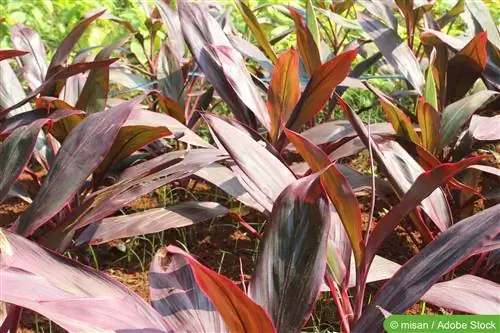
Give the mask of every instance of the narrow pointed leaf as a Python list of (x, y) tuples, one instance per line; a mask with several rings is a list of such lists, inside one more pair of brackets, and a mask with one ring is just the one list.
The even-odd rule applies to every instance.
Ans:
[(243, 1), (239, 0), (235, 0), (234, 2), (240, 14), (243, 18), (249, 28), (260, 46), (267, 56), (272, 62), (274, 64), (278, 59), (275, 53), (270, 44), (265, 32), (252, 11)]
[(321, 66), (321, 58), (318, 46), (315, 41), (314, 37), (308, 27), (305, 21), (300, 14), (290, 7), (289, 9), (295, 24), (297, 39), (297, 47), (303, 63), (308, 73), (312, 76), (316, 69)]
[(478, 251), (485, 246), (500, 247), (500, 243), (497, 238), (499, 231), (498, 220), (500, 216), (500, 205), (496, 205), (457, 223), (438, 237), (404, 265), (381, 289), (365, 311), (353, 329), (353, 333), (361, 333), (369, 331), (381, 331), (384, 318), (376, 307), (381, 307), (392, 313), (402, 313), (421, 298), (445, 273)]
[(345, 177), (331, 161), (325, 153), (319, 148), (300, 135), (289, 130), (285, 130), (287, 137), (295, 146), (298, 151), (314, 172), (319, 172), (325, 169), (321, 176), (321, 180), (327, 194), (339, 215), (342, 222), (351, 242), (357, 266), (361, 265), (362, 259), (364, 255), (364, 244), (362, 236), (362, 220), (358, 202), (350, 185)]
[[(6, 116), (13, 116), (30, 110), (31, 108), (23, 103), (26, 98), (26, 94), (14, 71), (8, 61), (0, 61), (0, 119), (2, 119)], [(14, 105), (14, 107), (10, 106)]]
[(299, 332), (310, 316), (323, 279), (326, 265), (326, 251), (328, 232), (330, 226), (328, 201), (316, 173), (291, 184), (280, 194), (273, 208), (271, 220), (264, 232), (264, 237), (259, 246), (259, 253), (249, 292), (253, 300), (264, 307), (274, 321), (278, 332)]
[[(384, 155), (384, 162), (398, 183), (398, 185), (404, 192), (398, 193), (400, 197), (407, 193), (416, 182), (419, 177), (426, 171), (415, 159), (412, 155), (396, 142), (392, 141), (388, 141), (377, 144)], [(442, 189), (437, 188), (425, 198), (421, 200), (421, 207), (439, 229), (439, 230), (444, 231), (451, 225), (453, 220), (447, 198)]]
[(171, 49), (167, 45), (163, 45), (160, 50), (158, 57), (157, 74), (158, 84), (162, 94), (169, 97), (175, 101), (181, 101), (181, 105), (183, 102), (183, 90), (184, 80), (180, 62), (175, 57)]
[(341, 15), (338, 14), (334, 12), (329, 11), (319, 7), (315, 7), (318, 11), (329, 18), (330, 20), (336, 24), (348, 29), (358, 30), (362, 29), (360, 25), (355, 21), (350, 20)]
[(232, 126), (217, 116), (205, 115), (207, 122), (212, 130), (217, 139), (245, 174), (256, 184), (258, 189), (266, 198), (265, 202), (257, 202), (269, 211), (272, 211), (272, 204), (285, 187), (295, 180), (293, 173), (276, 157), (258, 142), (253, 139), (247, 134), (241, 130)]
[[(94, 21), (103, 14), (104, 14), (105, 10), (101, 10), (91, 15), (79, 22), (65, 38), (61, 43), (57, 49), (48, 67), (48, 70), (45, 78), (47, 80), (53, 75), (58, 72), (60, 66), (64, 66), (72, 50), (80, 38), (90, 25)], [(43, 95), (51, 95), (48, 91)]]
[(440, 141), (439, 133), (439, 129), (441, 120), (441, 115), (436, 111), (432, 105), (428, 103), (422, 98), (418, 100), (417, 109), (417, 116), (421, 131), (422, 137), (422, 146), (431, 153), (435, 153)]
[(10, 49), (8, 50), (0, 50), (0, 61), (7, 59), (21, 56), (29, 54), (29, 52), (20, 50)]
[(214, 163), (196, 172), (195, 175), (216, 186), (239, 201), (247, 206), (255, 209), (258, 211), (263, 212), (264, 208), (260, 205), (257, 202), (247, 191), (242, 185), (233, 171), (227, 167), (218, 163)]
[(458, 134), (461, 128), (470, 118), (474, 112), (475, 112), (493, 96), (498, 96), (497, 92), (486, 90), (488, 91), (481, 91), (472, 95), (463, 98), (447, 106), (442, 112), (440, 128), (440, 134), (441, 138), (440, 145), (441, 148), (449, 144)]
[[(109, 67), (99, 67), (91, 70), (89, 73), (75, 106), (76, 109), (83, 110), (88, 114), (103, 111), (105, 108), (109, 90)], [(126, 36), (118, 41), (103, 48), (95, 57), (95, 61), (101, 61), (108, 60), (115, 49), (123, 45), (130, 37)]]
[(23, 75), (32, 90), (38, 88), (42, 83), (45, 77), (48, 68), (47, 64), (46, 53), (43, 43), (38, 33), (31, 29), (19, 23), (13, 25), (10, 29), (11, 38), (14, 45), (17, 49), (28, 50), (29, 54), (22, 56), (20, 59), (23, 65)]
[(178, 248), (174, 246), (169, 246), (165, 249), (172, 254), (183, 256), (189, 264), (198, 285), (208, 297), (220, 314), (224, 321), (227, 327), (229, 332), (247, 332), (249, 333), (276, 332), (274, 325), (264, 309), (253, 301), (240, 289), (230, 280), (202, 265), (191, 256)]
[(120, 105), (105, 112), (89, 116), (85, 120), (75, 127), (63, 144), (59, 151), (52, 167), (34, 201), (22, 215), (18, 221), (16, 229), (20, 234), (30, 235), (51, 218), (70, 201), (73, 195), (105, 157), (121, 127), (128, 117), (133, 107), (141, 101), (143, 97), (139, 97), (131, 101)]
[(387, 96), (378, 90), (373, 86), (367, 83), (367, 87), (377, 96), (386, 115), (388, 120), (393, 126), (396, 133), (401, 135), (416, 143), (421, 143), (420, 138), (417, 134), (413, 126), (409, 117), (400, 109), (396, 105), (394, 101), (391, 101), (390, 97)]
[(184, 41), (181, 28), (179, 16), (176, 10), (172, 9), (168, 3), (162, 0), (155, 0), (155, 4), (159, 11), (161, 17), (164, 23), (167, 27), (167, 33), (168, 37), (165, 42), (168, 43), (169, 47), (179, 62), (183, 58), (184, 48)]
[[(391, 11), (391, 9), (389, 5), (390, 1), (380, 1), (362, 0), (358, 0), (359, 4), (365, 8), (370, 14), (382, 20), (384, 24), (388, 26), (391, 29), (397, 31), (398, 25), (397, 19)], [(396, 3), (392, 2), (394, 5)]]
[[(107, 67), (118, 59), (116, 58), (107, 60), (84, 63), (78, 63), (70, 65), (66, 67), (60, 67), (58, 72), (49, 78), (44, 81), (42, 85), (35, 90), (31, 92), (26, 96), (23, 91), (24, 98), (13, 105), (10, 105), (4, 109), (0, 111), (0, 118), (9, 112), (24, 105), (41, 93), (48, 87), (54, 86), (59, 83), (58, 87), (64, 85), (64, 81), (68, 78), (75, 75), (82, 73), (94, 68), (103, 67)], [(4, 72), (2, 67), (2, 77), (6, 77)], [(51, 96), (51, 94), (43, 94), (43, 96)], [(0, 66), (2, 66), (4, 62), (0, 62)]]
[(22, 172), (29, 161), (36, 143), (39, 134), (42, 127), (47, 121), (46, 119), (39, 119), (29, 125), (15, 129), (0, 145), (0, 168), (1, 172), (0, 179), (0, 203), (5, 199), (16, 180)]
[(500, 285), (496, 283), (477, 276), (467, 274), (451, 280), (435, 284), (422, 296), (422, 300), (437, 306), (444, 308), (472, 314), (480, 314), (485, 315), (498, 313), (498, 304), (500, 304)]
[(1, 230), (0, 275), (4, 289), (0, 295), (0, 300), (36, 311), (71, 332), (118, 332), (131, 331), (156, 332), (170, 332), (169, 326), (154, 309), (137, 295), (115, 280), (102, 273), (62, 256), (51, 253), (25, 238), (5, 230)]
[(397, 205), (392, 209), (378, 223), (371, 235), (366, 249), (367, 255), (367, 262), (369, 263), (382, 243), (397, 225), (402, 221), (404, 217), (412, 211), (418, 203), (428, 196), (440, 186), (444, 184), (455, 175), (484, 157), (481, 156), (465, 159), (456, 163), (444, 163), (430, 170), (423, 173), (416, 179), (411, 187), (405, 194)]
[(205, 45), (209, 44), (218, 46), (222, 45), (231, 46), (231, 44), (217, 21), (209, 14), (208, 9), (203, 4), (186, 1), (180, 1), (178, 4), (178, 11), (183, 35), (189, 49), (195, 60), (199, 63), (201, 52)]
[(425, 101), (431, 105), (437, 112), (439, 109), (440, 111), (438, 101), (439, 103), (436, 82), (433, 71), (434, 69), (438, 70), (436, 64), (435, 65), (437, 54), (436, 48), (431, 52), (429, 67), (427, 70), (425, 86), (424, 97)]
[(270, 122), (268, 113), (265, 104), (246, 67), (243, 59), (239, 53), (232, 47), (220, 46), (208, 46), (202, 50), (199, 62), (208, 80), (213, 84), (215, 89), (231, 108), (234, 113), (236, 118), (245, 124), (252, 125), (252, 117), (255, 116), (266, 129), (270, 129)]
[(500, 33), (496, 24), (492, 16), (490, 11), (483, 1), (474, 1), (470, 2), (465, 0), (465, 6), (477, 22), (486, 33), (487, 31), (488, 40), (500, 50)]
[(418, 62), (413, 53), (406, 44), (398, 35), (396, 31), (392, 29), (375, 19), (362, 13), (358, 13), (358, 20), (364, 30), (373, 40), (380, 51), (391, 65), (397, 70), (402, 73), (418, 93), (422, 95), (425, 81)]
[(347, 76), (350, 70), (352, 63), (357, 55), (357, 50), (352, 50), (341, 54), (316, 69), (307, 85), (299, 100), (286, 125), (286, 128), (297, 132), (302, 126), (313, 118), (323, 107), (338, 84), (342, 82)]
[(188, 333), (198, 333), (227, 332), (227, 328), (222, 318), (211, 302), (200, 288), (194, 276), (193, 270), (185, 257), (179, 254), (167, 254), (166, 249), (162, 248), (155, 255), (152, 261), (148, 276), (151, 301), (152, 306), (173, 326), (175, 331), (180, 331)]
[(321, 44), (320, 35), (318, 24), (312, 1), (311, 0), (307, 0), (306, 3), (306, 18), (307, 26), (315, 42), (318, 47), (319, 48)]
[(188, 201), (162, 208), (156, 208), (137, 213), (115, 217), (106, 218), (99, 222), (92, 224), (83, 231), (76, 241), (76, 246), (88, 243), (92, 245), (105, 243), (116, 239), (133, 237), (145, 234), (155, 233), (174, 228), (182, 227), (213, 219), (219, 216), (226, 215), (229, 209), (215, 202), (206, 202)]
[(467, 93), (474, 83), (481, 75), (486, 67), (487, 59), (487, 51), (486, 49), (487, 37), (485, 32), (479, 34), (475, 37), (449, 61), (447, 71), (447, 86), (446, 95), (448, 103), (455, 102)]
[(280, 135), (282, 124), (286, 124), (300, 97), (299, 61), (297, 52), (293, 48), (281, 54), (274, 68), (268, 93), (267, 107), (270, 115), (271, 129), (270, 134), (271, 142), (275, 143)]

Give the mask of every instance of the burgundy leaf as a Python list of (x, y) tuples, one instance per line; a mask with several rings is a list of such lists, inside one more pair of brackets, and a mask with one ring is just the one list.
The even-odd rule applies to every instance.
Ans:
[(39, 119), (27, 126), (21, 127), (15, 130), (4, 140), (0, 146), (0, 168), (1, 172), (0, 179), (0, 203), (5, 199), (14, 183), (22, 172), (29, 161), (36, 143), (39, 134), (42, 127), (47, 121), (46, 119)]
[(234, 282), (202, 265), (190, 255), (175, 246), (168, 246), (166, 250), (175, 255), (181, 255), (189, 264), (195, 278), (196, 283), (210, 300), (218, 311), (223, 319), (227, 327), (229, 332), (238, 332), (259, 333), (264, 332), (275, 333), (276, 330), (271, 320), (265, 310), (260, 306), (252, 301)]
[(0, 276), (3, 288), (0, 294), (0, 300), (30, 309), (39, 313), (71, 332), (105, 331), (110, 332), (171, 332), (170, 327), (155, 310), (137, 295), (115, 280), (102, 273), (64, 257), (49, 252), (32, 242), (20, 236), (1, 229)]
[(99, 222), (93, 223), (82, 232), (76, 241), (76, 246), (88, 243), (92, 245), (105, 243), (116, 239), (133, 237), (145, 234), (155, 233), (174, 228), (182, 227), (213, 219), (219, 216), (226, 215), (229, 209), (215, 202), (204, 202), (188, 201), (162, 208), (149, 209), (143, 212), (120, 216), (106, 218)]
[(45, 49), (42, 40), (37, 32), (19, 23), (17, 23), (10, 28), (11, 38), (13, 43), (16, 48), (24, 50), (29, 50), (29, 54), (20, 57), (21, 62), (23, 65), (23, 74), (31, 89), (34, 90), (40, 86), (43, 82), (48, 68)]
[[(117, 60), (117, 58), (107, 60), (91, 62), (87, 63), (79, 63), (60, 68), (58, 72), (49, 78), (46, 79), (42, 85), (35, 90), (29, 93), (28, 96), (25, 96), (24, 91), (22, 94), (24, 98), (15, 104), (10, 106), (5, 109), (0, 111), (0, 118), (6, 114), (10, 111), (20, 107), (27, 103), (39, 94), (45, 89), (50, 86), (54, 86), (58, 81), (60, 82), (65, 80), (70, 77), (87, 71), (94, 68), (102, 67), (106, 67)], [(0, 61), (0, 65), (2, 64)]]
[[(92, 69), (89, 73), (84, 85), (80, 93), (77, 101), (75, 105), (75, 109), (83, 110), (88, 114), (101, 111), (105, 109), (107, 99), (109, 91), (109, 67), (105, 66)], [(108, 60), (115, 49), (123, 45), (129, 38), (129, 36), (127, 36), (103, 48), (95, 57), (95, 61), (101, 61)]]
[(326, 263), (326, 251), (330, 219), (328, 200), (322, 187), (317, 173), (289, 184), (276, 200), (272, 213), (271, 220), (266, 227), (263, 238), (259, 246), (259, 253), (249, 292), (253, 300), (264, 307), (274, 321), (278, 332), (299, 332), (310, 316), (323, 279)]
[(402, 41), (395, 30), (388, 27), (379, 21), (369, 16), (362, 13), (358, 13), (358, 20), (364, 30), (372, 39), (386, 59), (394, 68), (402, 73), (420, 95), (422, 95), (425, 80), (417, 60), (412, 52), (403, 40)]
[(242, 203), (263, 213), (264, 208), (256, 202), (239, 181), (237, 177), (231, 169), (218, 163), (214, 163), (196, 172), (195, 175), (206, 181), (211, 183), (224, 191)]
[(153, 258), (148, 276), (149, 280), (149, 286), (152, 306), (178, 331), (193, 333), (198, 333), (227, 332), (227, 328), (219, 313), (215, 308), (213, 304), (201, 289), (196, 281), (193, 271), (188, 261), (184, 256), (177, 254), (170, 254), (164, 249), (160, 249)]
[(500, 285), (494, 282), (472, 275), (464, 275), (452, 280), (438, 283), (432, 286), (422, 297), (423, 300), (434, 305), (448, 309), (475, 314), (498, 314), (498, 306), (500, 303)]
[(10, 50), (0, 50), (0, 61), (11, 58), (17, 57), (28, 54), (30, 52), (18, 50), (12, 49), (8, 49)]
[[(65, 38), (61, 43), (57, 49), (49, 65), (48, 70), (46, 76), (46, 81), (53, 75), (58, 72), (60, 67), (64, 66), (72, 50), (80, 38), (87, 29), (89, 25), (105, 12), (105, 10), (95, 12), (91, 13), (90, 12), (88, 17), (79, 22)], [(51, 95), (50, 93), (46, 93), (46, 95)]]
[(259, 204), (270, 212), (274, 201), (285, 187), (295, 180), (293, 173), (288, 169), (286, 165), (277, 158), (258, 142), (251, 138), (248, 134), (224, 121), (219, 117), (207, 114), (205, 117), (215, 137), (222, 147), (227, 151), (234, 161), (247, 177), (257, 186), (257, 190), (262, 193), (265, 200), (260, 200), (254, 196)]
[(384, 318), (376, 307), (381, 307), (392, 313), (402, 313), (421, 298), (439, 279), (444, 274), (485, 246), (500, 248), (499, 235), (500, 230), (498, 222), (500, 215), (500, 204), (487, 209), (482, 212), (460, 221), (440, 235), (420, 252), (405, 264), (399, 270), (379, 291), (377, 295), (366, 309), (352, 331), (353, 333), (376, 332), (381, 331)]
[(177, 12), (168, 5), (166, 1), (160, 0), (156, 0), (155, 3), (156, 6), (159, 10), (160, 15), (163, 21), (167, 28), (168, 38), (165, 39), (169, 46), (169, 47), (174, 53), (179, 62), (183, 57), (184, 49), (184, 41), (181, 28), (179, 16)]
[(408, 214), (414, 209), (417, 204), (432, 193), (435, 189), (444, 184), (455, 175), (467, 167), (484, 158), (483, 155), (462, 160), (456, 163), (443, 163), (432, 169), (421, 174), (414, 182), (395, 207), (378, 222), (370, 237), (366, 250), (366, 262), (369, 264), (382, 243), (393, 230), (402, 220)]
[[(398, 183), (399, 186), (405, 194), (412, 186), (418, 177), (426, 171), (404, 148), (395, 141), (388, 140), (378, 145), (383, 155), (385, 166), (391, 170), (392, 175)], [(450, 208), (446, 197), (442, 189), (436, 188), (428, 197), (422, 200), (420, 204), (425, 212), (442, 232), (452, 224), (452, 217)]]
[(107, 111), (90, 115), (72, 130), (60, 149), (49, 173), (33, 202), (19, 219), (16, 228), (17, 232), (24, 235), (30, 235), (37, 229), (51, 218), (70, 201), (72, 196), (101, 162), (110, 148), (121, 127), (136, 104), (140, 103), (143, 97), (141, 96)]

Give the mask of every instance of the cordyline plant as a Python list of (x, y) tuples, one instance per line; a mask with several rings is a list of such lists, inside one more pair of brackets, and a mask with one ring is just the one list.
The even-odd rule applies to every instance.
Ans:
[[(498, 312), (500, 287), (483, 276), (498, 262), (500, 205), (496, 196), (485, 196), (477, 190), (477, 180), (466, 183), (470, 171), (498, 174), (498, 169), (480, 163), (491, 155), (470, 156), (482, 141), (499, 140), (489, 109), (495, 111), (499, 85), (496, 75), (499, 34), (483, 3), (461, 3), (438, 21), (431, 17), (432, 2), (408, 1), (385, 2), (345, 1), (330, 7), (307, 2), (306, 9), (270, 4), (288, 17), (298, 45), (276, 55), (273, 42), (257, 18), (257, 11), (240, 0), (233, 3), (260, 47), (239, 37), (222, 8), (178, 0), (175, 8), (160, 0), (147, 13), (147, 38), (126, 22), (101, 11), (89, 14), (68, 34), (48, 64), (39, 34), (19, 24), (11, 28), (15, 49), (0, 51), (1, 80), (0, 93), (0, 202), (13, 195), (30, 203), (14, 223), (0, 231), (0, 275), (5, 313), (0, 331), (16, 331), (22, 307), (34, 310), (71, 332), (299, 332), (308, 321), (319, 293), (328, 291), (335, 302), (343, 332), (381, 332), (385, 313), (402, 313), (420, 299), (447, 309), (480, 314)], [(63, 256), (64, 251), (202, 222), (230, 212), (218, 202), (188, 201), (129, 215), (111, 216), (124, 206), (160, 187), (192, 177), (208, 181), (269, 218), (261, 238), (253, 276), (243, 291), (235, 283), (199, 263), (193, 256), (171, 245), (157, 251), (149, 271), (151, 305), (109, 276)], [(402, 266), (378, 255), (381, 244), (408, 215), (423, 238), (422, 250)], [(381, 58), (405, 78), (412, 95), (415, 114), (359, 77)], [(101, 49), (94, 57), (90, 49), (77, 53), (67, 65), (78, 38), (99, 17), (113, 20), (133, 34)], [(377, 96), (389, 122), (365, 125), (341, 96), (348, 89), (369, 89)], [(449, 197), (451, 188), (465, 198), (484, 196), (491, 207), (453, 222)], [(364, 149), (385, 177), (360, 173), (339, 161)], [(464, 11), (475, 23), (468, 40), (449, 36), (439, 30)], [(373, 199), (368, 226), (364, 226), (358, 198), (369, 190)], [(144, 65), (125, 48), (130, 38), (138, 40), (147, 61)], [(361, 46), (373, 42), (380, 51), (353, 66)], [(16, 57), (31, 92), (26, 94), (8, 61)], [(364, 299), (368, 282), (387, 280), (368, 305)], [(18, 177), (24, 173), (33, 177), (36, 195), (24, 194)], [(345, 115), (344, 121), (318, 121), (321, 111), (330, 114), (337, 105)], [(478, 258), (470, 273), (456, 277), (452, 272), (470, 257)], [(202, 122), (208, 126), (216, 148), (192, 131)], [(399, 38), (394, 10), (399, 10), (405, 20), (406, 42)], [(375, 222), (375, 197), (392, 207)], [(235, 118), (214, 115), (214, 106), (223, 100)], [(348, 44), (344, 42), (352, 29), (369, 38)], [(146, 91), (127, 101), (115, 97), (138, 90)], [(110, 56), (117, 50), (129, 56), (119, 60)], [(171, 150), (169, 139), (174, 139), (178, 150)], [(463, 77), (457, 74), (466, 68), (472, 72)], [(358, 21), (348, 18), (354, 8)], [(43, 179), (33, 169), (43, 170)]]

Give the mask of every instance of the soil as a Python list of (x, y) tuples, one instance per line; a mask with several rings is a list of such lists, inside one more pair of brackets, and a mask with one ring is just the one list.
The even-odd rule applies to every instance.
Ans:
[[(161, 234), (163, 243), (177, 245), (181, 243), (202, 263), (228, 277), (240, 285), (249, 281), (255, 262), (259, 239), (250, 233), (229, 215), (213, 221), (175, 230), (169, 230)], [(150, 243), (140, 238), (125, 240), (124, 244), (128, 247), (133, 247), (136, 255), (142, 258), (141, 262), (119, 250), (120, 242), (107, 244), (93, 247), (97, 257), (99, 268), (128, 286), (146, 300), (149, 300), (147, 271), (153, 254)], [(402, 265), (417, 252), (422, 245), (418, 232), (413, 229), (410, 223), (402, 223), (384, 243), (378, 254)], [(305, 327), (305, 331), (340, 331), (339, 324), (334, 305), (328, 294), (322, 294), (318, 298), (313, 315)], [(190, 194), (184, 193), (186, 191), (172, 191), (170, 200), (192, 200), (191, 194), (200, 200), (217, 200), (224, 204), (232, 203), (222, 193), (201, 182), (190, 182)], [(37, 332), (65, 332), (61, 328), (29, 310), (24, 310), (18, 332), (28, 333)], [(17, 199), (11, 199), (0, 206), (0, 225), (6, 226), (12, 223), (28, 205)], [(138, 199), (123, 210), (127, 212), (140, 211), (161, 206), (166, 197), (161, 197), (161, 189), (152, 194)], [(244, 219), (258, 230), (262, 230), (266, 220), (263, 215), (251, 211), (244, 214)], [(370, 196), (359, 197), (365, 229), (367, 228), (370, 202)], [(384, 282), (371, 283), (367, 290), (367, 300), (374, 296)], [(447, 311), (427, 304), (423, 312), (430, 314), (439, 314)], [(408, 310), (408, 314), (419, 314), (423, 311), (421, 303), (417, 303)], [(387, 208), (386, 204), (377, 200), (375, 212), (380, 212)], [(487, 276), (493, 280), (498, 281), (499, 273), (497, 268)], [(472, 258), (465, 266), (463, 273), (469, 272), (474, 262)], [(81, 259), (92, 265), (92, 260), (87, 257)], [(362, 160), (353, 159), (353, 163), (363, 163)], [(159, 248), (159, 240), (155, 249)], [(381, 216), (376, 215), (375, 220)], [(367, 168), (366, 164), (362, 167)]]

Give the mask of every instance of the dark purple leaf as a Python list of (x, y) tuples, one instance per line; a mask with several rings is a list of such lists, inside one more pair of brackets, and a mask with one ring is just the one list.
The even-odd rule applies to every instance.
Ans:
[(299, 332), (310, 316), (323, 279), (326, 263), (326, 252), (328, 233), (330, 226), (330, 218), (328, 200), (322, 187), (317, 173), (294, 182), (285, 189), (276, 200), (272, 213), (271, 220), (264, 232), (264, 237), (259, 246), (259, 253), (249, 292), (253, 300), (264, 307), (274, 321), (278, 332)]
[(469, 313), (486, 315), (487, 314), (498, 314), (498, 304), (500, 304), (500, 285), (494, 282), (472, 275), (464, 275), (452, 280), (438, 283), (434, 285), (422, 296), (422, 300), (437, 306), (452, 310)]
[[(134, 200), (154, 190), (175, 180), (184, 178), (205, 167), (210, 164), (226, 157), (221, 151), (214, 149), (192, 149), (186, 153), (179, 162), (164, 169), (161, 168), (154, 172), (149, 171), (159, 167), (156, 163), (148, 164), (149, 170), (140, 169), (140, 172), (136, 171), (129, 174), (131, 177), (111, 186), (93, 194), (84, 203), (80, 212), (77, 211), (69, 220), (74, 217), (79, 217), (78, 223), (76, 228), (80, 228), (108, 216)], [(89, 211), (84, 211), (88, 204), (93, 208)]]
[(84, 112), (77, 110), (73, 110), (59, 109), (47, 116), (47, 109), (36, 109), (31, 111), (30, 111), (19, 114), (4, 120), (0, 124), (0, 139), (1, 139), (7, 136), (11, 133), (17, 128), (23, 126), (28, 125), (37, 120), (47, 118), (54, 122), (56, 122), (66, 117), (76, 115), (80, 115)]
[(273, 202), (283, 190), (287, 186), (296, 179), (292, 172), (288, 169), (286, 165), (271, 153), (260, 143), (251, 138), (247, 133), (229, 124), (217, 116), (205, 115), (207, 122), (212, 130), (215, 138), (229, 154), (237, 165), (256, 186), (256, 190), (260, 192), (265, 199), (260, 201), (251, 191), (250, 193), (259, 204), (269, 211), (272, 211)]
[(358, 13), (358, 20), (364, 30), (372, 39), (386, 59), (394, 68), (402, 73), (415, 89), (422, 95), (425, 80), (417, 60), (413, 53), (405, 43), (398, 35), (396, 31), (388, 27), (379, 21), (369, 16), (362, 13)]
[(116, 239), (134, 237), (140, 235), (160, 232), (169, 229), (182, 227), (213, 219), (219, 216), (227, 214), (228, 209), (218, 203), (212, 202), (206, 202), (188, 201), (162, 208), (156, 208), (133, 214), (114, 217), (106, 218), (99, 222), (93, 223), (82, 232), (76, 241), (76, 246), (88, 243), (92, 245), (105, 243)]
[(38, 33), (31, 29), (19, 23), (17, 23), (10, 28), (11, 40), (16, 48), (29, 51), (29, 54), (19, 57), (23, 66), (23, 75), (32, 90), (34, 90), (40, 86), (43, 82), (48, 68), (47, 64), (46, 53), (43, 43)]
[(500, 247), (499, 235), (500, 231), (498, 221), (500, 217), (500, 204), (462, 220), (444, 232), (404, 265), (381, 289), (362, 315), (352, 331), (353, 333), (376, 332), (381, 331), (384, 317), (376, 307), (380, 307), (392, 313), (402, 313), (421, 298), (445, 273), (472, 255), (476, 254), (484, 246)]
[[(95, 68), (90, 71), (76, 103), (74, 108), (85, 111), (88, 115), (89, 114), (105, 110), (105, 108), (109, 90), (109, 66)], [(126, 36), (118, 41), (103, 48), (95, 57), (95, 61), (101, 61), (108, 60), (115, 49), (123, 45), (130, 37)]]
[(408, 190), (404, 195), (396, 206), (378, 222), (369, 239), (366, 250), (366, 262), (369, 263), (382, 243), (393, 230), (402, 220), (408, 214), (414, 209), (416, 205), (427, 197), (439, 187), (444, 184), (455, 175), (467, 167), (484, 158), (483, 155), (466, 159), (456, 163), (444, 163), (439, 165), (428, 171), (421, 173)]
[(152, 306), (176, 329), (183, 332), (198, 333), (227, 332), (227, 328), (219, 313), (211, 302), (197, 284), (191, 267), (184, 256), (177, 254), (168, 254), (163, 248), (154, 255), (148, 276), (151, 301)]
[(102, 273), (64, 257), (49, 252), (32, 242), (20, 236), (2, 229), (0, 233), (1, 242), (0, 263), (2, 269), (0, 273), (3, 289), (0, 297), (1, 301), (28, 308), (45, 316), (70, 332), (88, 332), (92, 331), (125, 332), (125, 330), (147, 332), (170, 332), (169, 326), (155, 310), (137, 295), (115, 280)]
[(36, 143), (39, 134), (42, 127), (47, 121), (47, 119), (39, 119), (27, 126), (21, 127), (15, 130), (4, 140), (0, 146), (0, 203), (5, 199), (14, 183), (18, 177), (22, 172), (29, 161)]
[(451, 104), (447, 105), (445, 109), (442, 112), (440, 131), (441, 136), (440, 147), (442, 148), (451, 142), (458, 134), (461, 128), (475, 112), (489, 100), (493, 96), (498, 96), (499, 94), (493, 91), (485, 90), (486, 91), (481, 91), (463, 98)]
[[(345, 120), (334, 121), (321, 123), (302, 132), (301, 135), (316, 145), (321, 145), (327, 143), (335, 143), (348, 137), (356, 137), (357, 133), (349, 122)], [(396, 133), (390, 123), (374, 123), (369, 126), (372, 135), (379, 134), (391, 135)], [(289, 144), (287, 149), (294, 149), (293, 145)]]
[[(388, 140), (377, 145), (382, 153), (386, 167), (391, 170), (392, 175), (398, 183), (404, 194), (415, 184), (416, 179), (426, 171), (404, 148), (395, 141)], [(442, 189), (436, 188), (428, 197), (422, 200), (420, 204), (425, 212), (442, 232), (452, 224), (452, 217), (449, 205), (445, 195)]]
[(178, 9), (183, 36), (195, 60), (200, 59), (201, 52), (204, 47), (209, 44), (218, 46), (222, 45), (231, 46), (231, 44), (217, 22), (210, 14), (208, 8), (201, 3), (196, 3), (188, 1), (180, 1), (178, 4)]
[(221, 28), (205, 7), (199, 4), (188, 2), (179, 2), (179, 11), (184, 37), (194, 58), (201, 68), (207, 79), (214, 87), (223, 100), (228, 104), (238, 120), (252, 127), (256, 127), (254, 116), (262, 123), (265, 128), (269, 128), (269, 117), (265, 105), (246, 68), (244, 60), (238, 52), (234, 49)]
[(155, 3), (156, 6), (159, 10), (160, 15), (163, 21), (167, 28), (167, 32), (168, 38), (165, 39), (173, 53), (174, 53), (177, 60), (178, 61), (182, 60), (184, 51), (184, 41), (181, 28), (179, 16), (177, 12), (168, 5), (166, 1), (160, 0), (156, 0)]
[(256, 202), (239, 181), (237, 177), (231, 169), (218, 163), (214, 163), (196, 172), (195, 175), (211, 183), (224, 191), (242, 203), (263, 213), (264, 208)]
[(89, 116), (72, 130), (64, 142), (51, 169), (33, 202), (19, 219), (16, 228), (17, 232), (24, 235), (30, 235), (50, 219), (71, 200), (71, 198), (94, 170), (100, 164), (111, 147), (121, 127), (135, 106), (143, 100), (142, 96), (101, 113), (97, 113)]
[[(90, 13), (88, 17), (79, 22), (65, 38), (61, 43), (57, 49), (49, 65), (45, 78), (47, 81), (50, 77), (59, 72), (60, 68), (65, 65), (70, 54), (72, 50), (80, 38), (87, 29), (89, 25), (105, 12), (105, 10), (101, 10), (101, 11)], [(45, 95), (51, 95), (47, 90)]]
[(232, 47), (207, 45), (202, 49), (200, 57), (198, 62), (208, 80), (211, 82), (215, 89), (221, 97), (231, 108), (237, 119), (253, 128), (252, 116), (255, 116), (267, 130), (270, 126), (270, 121), (266, 106), (259, 92), (253, 82), (247, 70), (243, 59), (239, 53)]

